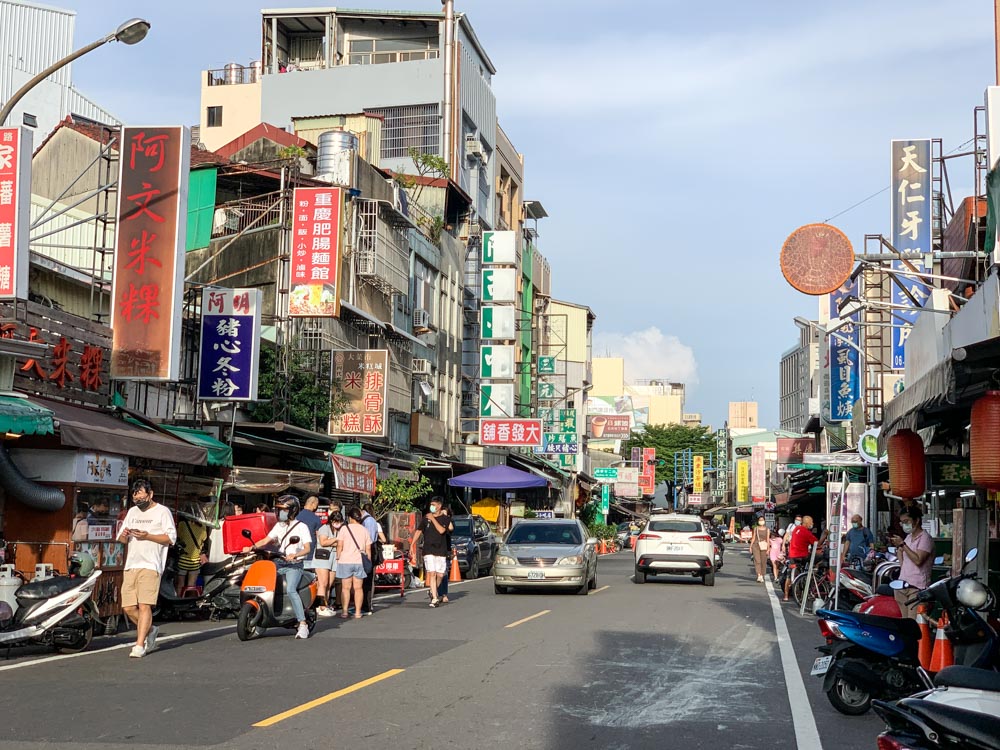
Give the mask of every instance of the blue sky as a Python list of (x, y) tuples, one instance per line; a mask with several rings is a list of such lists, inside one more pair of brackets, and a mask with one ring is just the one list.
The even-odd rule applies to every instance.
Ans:
[[(494, 80), (500, 122), (526, 159), (526, 197), (541, 200), (551, 216), (540, 224), (540, 247), (552, 265), (555, 296), (589, 306), (596, 312), (595, 353), (627, 356), (627, 378), (671, 378), (689, 383), (686, 410), (720, 426), (729, 400), (759, 400), (762, 425), (777, 426), (779, 356), (798, 340), (793, 315), (816, 316), (817, 301), (791, 290), (781, 277), (777, 257), (785, 237), (798, 225), (827, 219), (888, 185), (890, 138), (941, 137), (948, 152), (972, 138), (973, 110), (993, 80), (993, 4), (985, 0), (833, 3), (659, 0), (609, 3), (592, 0), (458, 0), (499, 71)], [(148, 3), (152, 29), (147, 40), (133, 48), (112, 46), (90, 54), (74, 66), (74, 82), (85, 93), (126, 121), (198, 122), (199, 71), (259, 58), (260, 7), (308, 7), (319, 3), (248, 0)], [(77, 43), (99, 37), (136, 12), (135, 2), (68, 0), (56, 5), (77, 10)], [(860, 249), (865, 233), (888, 232), (889, 198), (886, 193), (833, 220)], [(971, 159), (948, 164), (955, 201), (969, 194), (973, 182)], [(439, 10), (439, 0), (348, 1), (346, 7)]]

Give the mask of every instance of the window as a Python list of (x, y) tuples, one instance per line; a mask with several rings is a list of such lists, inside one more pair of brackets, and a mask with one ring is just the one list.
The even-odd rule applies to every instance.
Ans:
[(437, 103), (364, 110), (366, 114), (377, 115), (384, 118), (380, 159), (408, 157), (408, 149), (413, 146), (421, 153), (435, 154), (439, 153), (439, 132), (440, 122)]
[(222, 106), (207, 106), (206, 121), (206, 127), (218, 127), (222, 126)]
[(410, 61), (415, 60), (436, 59), (439, 54), (437, 47), (438, 43), (438, 37), (427, 38), (387, 39), (352, 39), (349, 44), (349, 64), (355, 65), (362, 64), (379, 64)]
[(656, 532), (681, 533), (697, 533), (703, 531), (700, 521), (650, 521), (647, 531)]
[(577, 527), (566, 524), (551, 524), (519, 523), (509, 533), (506, 544), (557, 544), (578, 545), (582, 544), (583, 540)]
[(22, 120), (24, 125), (33, 128), (38, 126), (37, 118), (35, 115), (28, 113), (23, 113), (23, 117)]

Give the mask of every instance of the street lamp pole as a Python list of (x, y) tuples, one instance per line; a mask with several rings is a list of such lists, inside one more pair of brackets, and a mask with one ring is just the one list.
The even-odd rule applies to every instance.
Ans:
[(86, 54), (112, 41), (119, 41), (128, 45), (136, 44), (144, 39), (150, 28), (149, 22), (138, 18), (134, 18), (121, 24), (115, 31), (73, 52), (49, 66), (32, 78), (13, 94), (0, 111), (0, 126), (3, 126), (11, 112), (20, 100), (39, 83), (58, 70)]

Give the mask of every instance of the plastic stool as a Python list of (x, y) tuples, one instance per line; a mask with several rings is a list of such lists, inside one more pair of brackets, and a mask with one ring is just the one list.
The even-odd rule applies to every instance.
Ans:
[(202, 596), (202, 588), (197, 586), (188, 586), (181, 590), (180, 595), (179, 593), (180, 598), (184, 598), (191, 597), (196, 598)]

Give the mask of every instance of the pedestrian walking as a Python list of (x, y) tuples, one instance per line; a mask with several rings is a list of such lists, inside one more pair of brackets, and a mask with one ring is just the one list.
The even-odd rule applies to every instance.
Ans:
[(121, 604), (125, 614), (136, 626), (136, 641), (129, 654), (129, 658), (141, 658), (155, 650), (158, 628), (152, 625), (152, 607), (156, 604), (169, 547), (176, 543), (177, 533), (171, 512), (165, 507), (155, 502), (151, 483), (145, 479), (136, 479), (131, 486), (133, 505), (125, 515), (117, 540), (128, 544), (121, 593)]
[(449, 518), (442, 514), (442, 499), (436, 495), (430, 502), (429, 510), (413, 537), (411, 544), (411, 556), (415, 558), (418, 544), (423, 538), (423, 565), (425, 573), (425, 584), (430, 588), (431, 596), (430, 606), (434, 608), (440, 605), (438, 586), (442, 577), (447, 571), (447, 558), (448, 550), (446, 534), (454, 528)]
[(343, 516), (337, 511), (328, 514), (328, 522), (320, 527), (317, 531), (317, 547), (314, 559), (313, 571), (317, 577), (317, 615), (321, 617), (331, 617), (335, 615), (335, 611), (331, 606), (330, 598), (336, 589), (336, 535), (343, 523)]
[[(362, 523), (372, 542), (370, 557), (374, 568), (382, 564), (383, 560), (381, 544), (385, 542), (385, 537), (378, 522), (373, 516), (374, 510), (372, 503), (366, 503), (361, 507), (362, 517)], [(375, 576), (373, 571), (363, 582), (363, 615), (368, 616), (374, 614), (373, 603)]]
[(770, 534), (766, 525), (765, 519), (762, 517), (758, 519), (751, 536), (750, 545), (753, 558), (754, 566), (757, 577), (757, 582), (764, 582), (764, 577), (767, 567), (767, 562), (770, 545)]
[(374, 575), (371, 559), (372, 540), (362, 523), (362, 510), (354, 505), (348, 512), (348, 522), (342, 526), (337, 535), (337, 563), (336, 576), (341, 585), (341, 619), (347, 619), (352, 597), (354, 602), (355, 619), (361, 619), (364, 599), (363, 582)]
[(904, 588), (895, 591), (894, 596), (903, 616), (915, 619), (918, 606), (916, 602), (909, 603), (919, 591), (926, 589), (929, 585), (933, 564), (934, 543), (929, 533), (922, 528), (922, 510), (915, 504), (900, 513), (899, 519), (903, 532), (907, 534), (905, 539), (895, 535), (890, 538), (890, 542), (896, 546), (896, 553), (901, 563), (899, 579), (904, 583)]
[(315, 571), (315, 553), (318, 548), (317, 539), (318, 530), (324, 525), (322, 519), (315, 513), (319, 506), (319, 498), (315, 495), (309, 495), (302, 504), (302, 509), (297, 516), (297, 520), (306, 526), (309, 531), (310, 551), (303, 559), (303, 569)]
[(450, 603), (448, 596), (450, 573), (450, 564), (454, 553), (452, 548), (451, 535), (451, 531), (453, 528), (453, 523), (451, 523), (451, 515), (449, 506), (442, 505), (442, 515), (448, 520), (447, 531), (445, 537), (447, 554), (446, 558), (448, 569), (439, 582), (438, 589), (439, 598), (442, 604)]
[(769, 543), (769, 558), (772, 569), (773, 580), (777, 582), (779, 578), (779, 563), (784, 559), (783, 550), (783, 543), (784, 529), (779, 529), (775, 532), (772, 528)]

